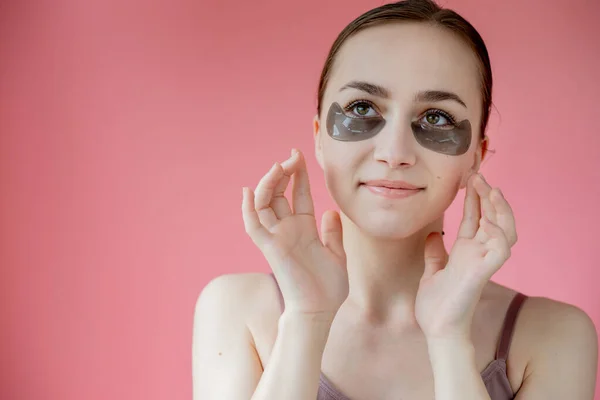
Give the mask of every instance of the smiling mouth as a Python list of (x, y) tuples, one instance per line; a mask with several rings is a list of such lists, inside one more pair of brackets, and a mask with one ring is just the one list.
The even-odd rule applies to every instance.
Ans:
[(420, 187), (410, 183), (404, 181), (396, 180), (371, 180), (363, 182), (361, 184), (371, 187), (380, 187), (390, 189), (415, 190), (419, 190), (424, 189), (424, 187)]
[(360, 184), (369, 190), (373, 194), (387, 198), (395, 198), (393, 199), (405, 198), (419, 193), (425, 189), (402, 183), (392, 184), (385, 184), (377, 183), (368, 182)]

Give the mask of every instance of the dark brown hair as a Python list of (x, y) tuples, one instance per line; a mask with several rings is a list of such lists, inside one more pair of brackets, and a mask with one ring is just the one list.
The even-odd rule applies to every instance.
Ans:
[(331, 47), (322, 71), (318, 88), (317, 111), (320, 117), (322, 106), (322, 101), (337, 54), (346, 40), (357, 33), (367, 28), (387, 23), (402, 22), (419, 22), (428, 23), (442, 27), (457, 35), (473, 50), (480, 64), (481, 91), (482, 95), (481, 138), (485, 138), (485, 131), (488, 122), (492, 104), (492, 88), (493, 84), (491, 66), (487, 49), (482, 38), (474, 27), (460, 15), (452, 10), (440, 7), (433, 0), (406, 0), (380, 6), (366, 12), (348, 24), (340, 33)]

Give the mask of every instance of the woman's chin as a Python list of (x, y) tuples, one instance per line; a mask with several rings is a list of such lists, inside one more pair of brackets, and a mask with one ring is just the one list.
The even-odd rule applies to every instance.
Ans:
[(399, 215), (396, 213), (383, 212), (381, 213), (372, 213), (368, 215), (364, 215), (354, 219), (354, 223), (367, 235), (383, 239), (396, 240), (407, 238), (418, 232), (421, 227), (417, 222), (414, 217), (408, 219), (406, 215)]

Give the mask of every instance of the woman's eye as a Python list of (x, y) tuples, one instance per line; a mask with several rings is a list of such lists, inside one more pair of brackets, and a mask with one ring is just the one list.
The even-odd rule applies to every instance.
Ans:
[(453, 125), (453, 123), (450, 119), (439, 113), (429, 113), (424, 116), (424, 118), (427, 124), (437, 127), (445, 127)]
[(372, 106), (367, 103), (356, 103), (355, 105), (351, 107), (351, 109), (355, 115), (356, 115), (360, 117), (372, 117), (378, 115), (375, 111)]

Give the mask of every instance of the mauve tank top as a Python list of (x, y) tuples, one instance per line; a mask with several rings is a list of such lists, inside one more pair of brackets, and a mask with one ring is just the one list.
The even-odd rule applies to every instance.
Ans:
[[(512, 338), (516, 320), (520, 309), (527, 296), (522, 293), (517, 293), (512, 300), (506, 313), (501, 333), (500, 340), (497, 347), (495, 358), (481, 373), (483, 381), (492, 400), (513, 400), (515, 395), (512, 390), (510, 383), (507, 376), (507, 367), (506, 362)], [(320, 378), (317, 400), (352, 400), (339, 391), (327, 378), (322, 372)], [(280, 291), (279, 291), (281, 306), (283, 311), (284, 305), (283, 298)], [(279, 288), (277, 282), (272, 272), (271, 275)]]

